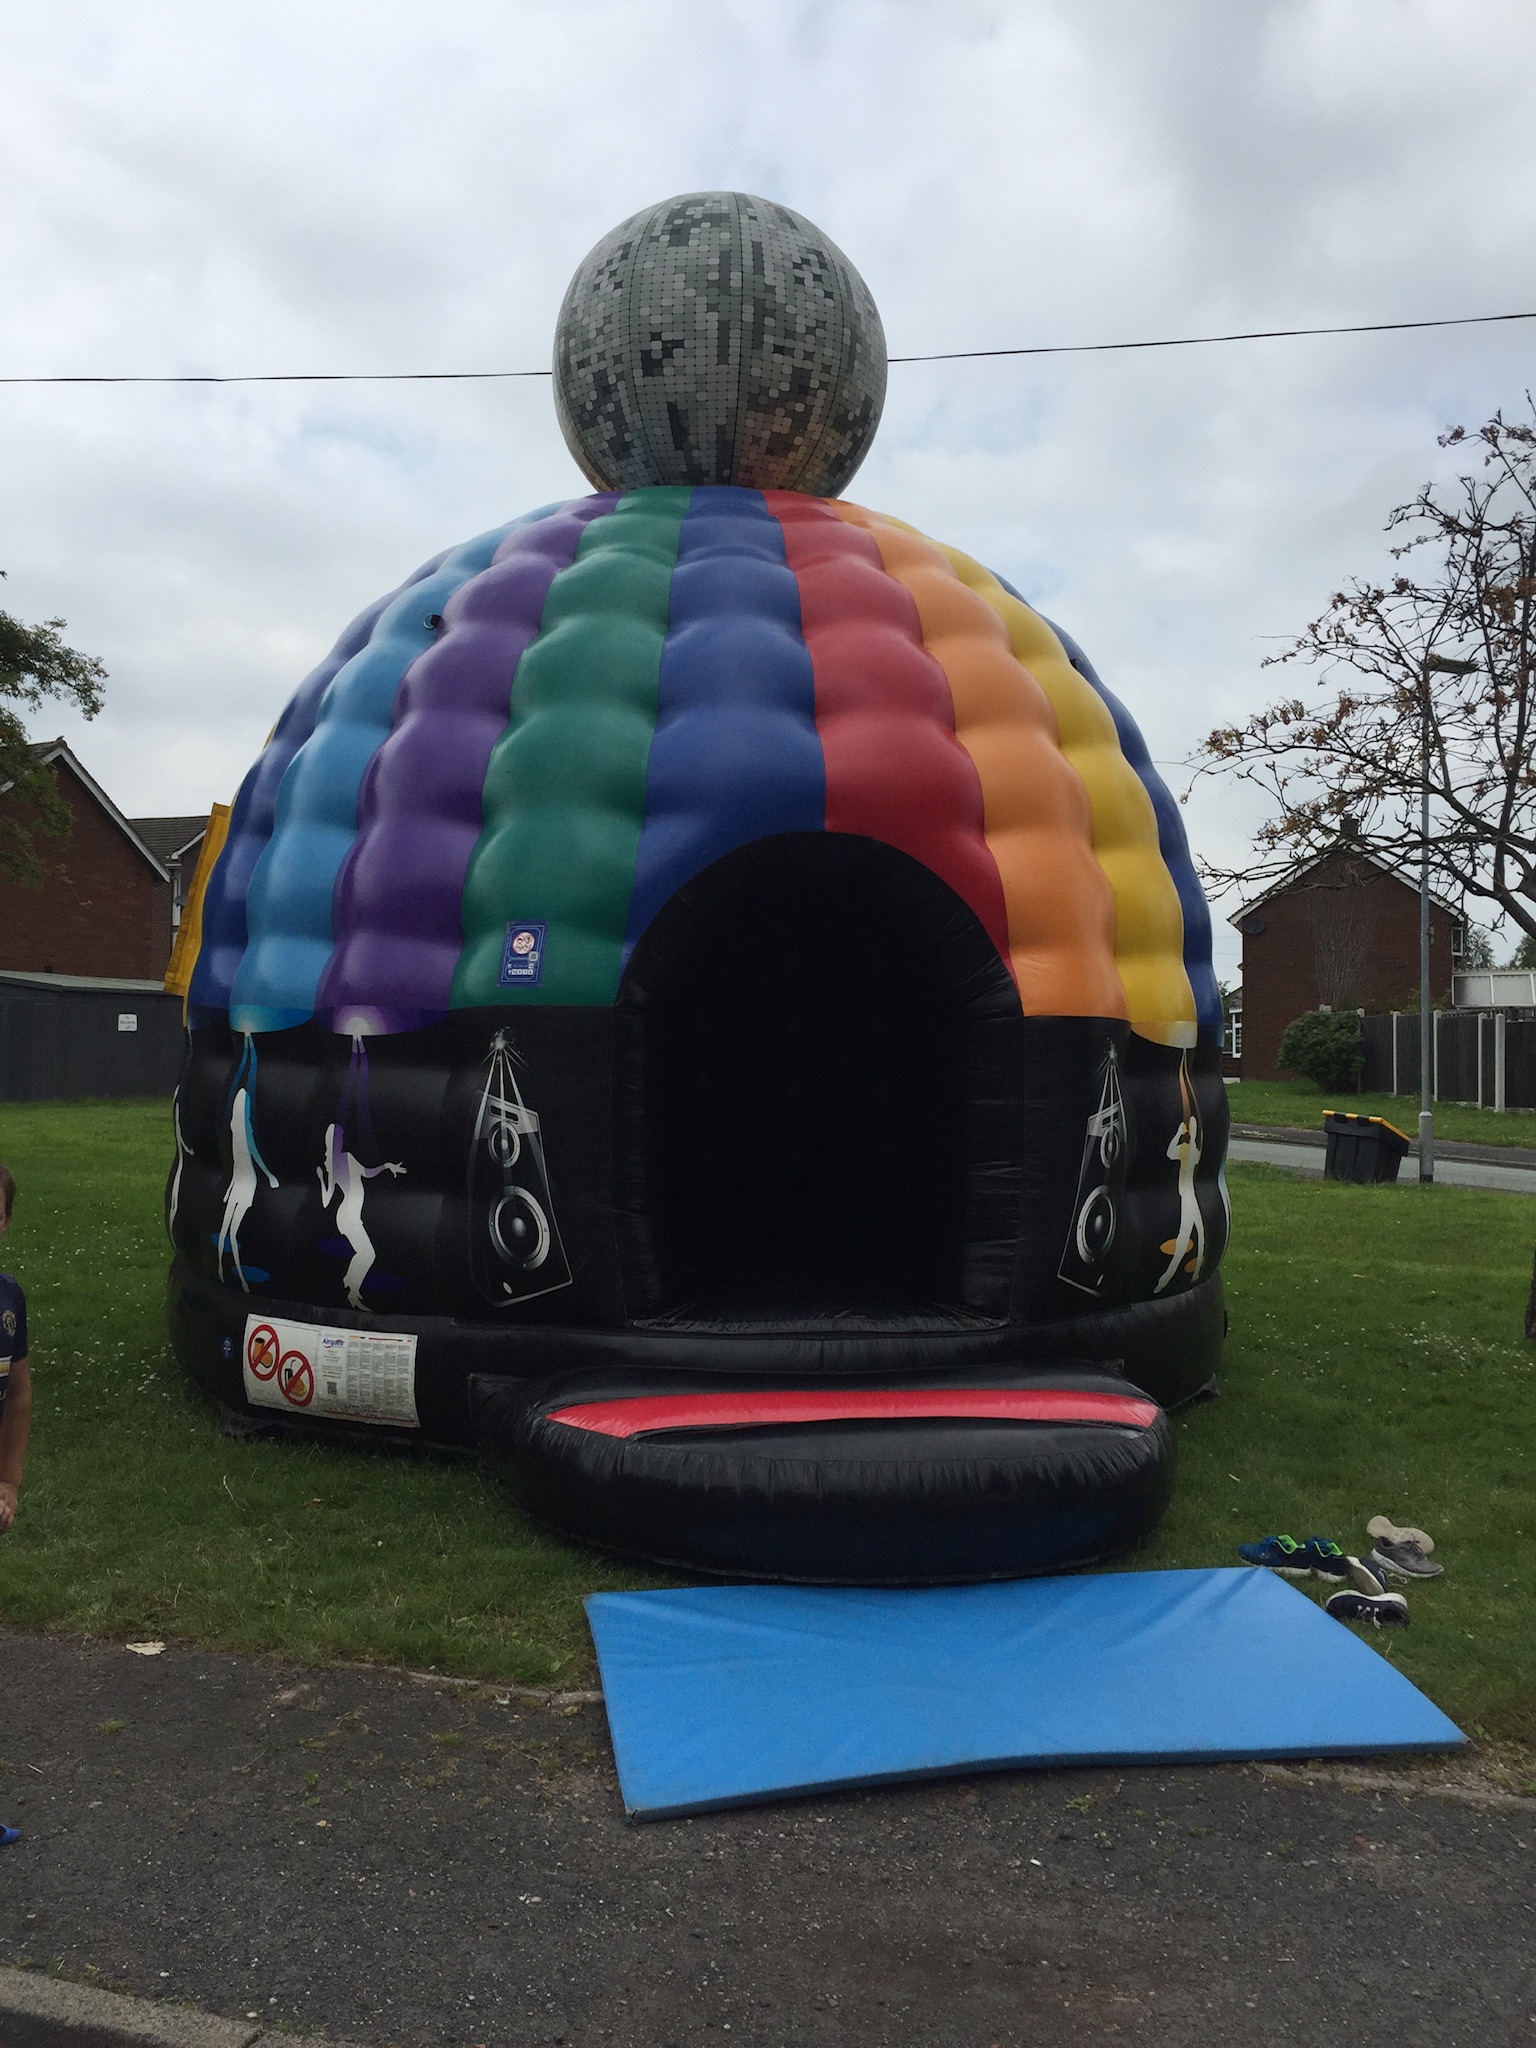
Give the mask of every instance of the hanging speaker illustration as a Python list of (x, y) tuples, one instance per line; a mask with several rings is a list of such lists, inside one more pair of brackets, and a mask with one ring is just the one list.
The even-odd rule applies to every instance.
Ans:
[(1101, 1068), (1099, 1104), (1087, 1121), (1071, 1227), (1058, 1270), (1059, 1277), (1070, 1285), (1095, 1294), (1102, 1292), (1110, 1279), (1110, 1257), (1117, 1233), (1128, 1168), (1129, 1128), (1121, 1092), (1116, 1051), (1112, 1045)]
[(487, 1077), (476, 1117), (469, 1162), (470, 1260), (474, 1285), (485, 1298), (499, 1306), (511, 1306), (570, 1284), (572, 1278), (560, 1239), (549, 1188), (538, 1116), (523, 1103), (514, 1068), (514, 1053), (508, 1033), (498, 1032), (492, 1040)]

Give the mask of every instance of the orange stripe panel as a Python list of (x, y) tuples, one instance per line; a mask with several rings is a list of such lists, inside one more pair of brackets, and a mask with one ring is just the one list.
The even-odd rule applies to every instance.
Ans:
[(1044, 691), (1013, 654), (1007, 630), (995, 610), (966, 586), (934, 544), (861, 508), (834, 500), (836, 514), (872, 535), (886, 571), (910, 593), (919, 615), (925, 646), (945, 671), (953, 698), (956, 734), (974, 762), (981, 783), (986, 837), (1004, 887), (1012, 963), (1026, 1014), (1129, 1018), (1126, 994), (1115, 960), (1115, 903), (1109, 882), (1093, 851), (1093, 812), (1082, 780), (1061, 752), (1057, 717)]

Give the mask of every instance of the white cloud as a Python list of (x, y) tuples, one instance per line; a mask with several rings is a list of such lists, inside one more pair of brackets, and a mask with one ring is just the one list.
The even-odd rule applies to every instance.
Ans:
[[(1516, 0), (1160, 0), (968, 0), (827, 0), (768, 11), (745, 1), (225, 0), (217, 9), (170, 0), (67, 0), (10, 13), (0, 31), (1, 368), (3, 372), (539, 367), (569, 271), (598, 234), (646, 201), (698, 185), (737, 185), (787, 199), (832, 232), (871, 281), (896, 353), (1514, 309), (1528, 295), (1536, 181), (1528, 96), (1536, 17)], [(1441, 463), (1435, 432), (1520, 399), (1532, 332), (1508, 328), (895, 369), (882, 436), (851, 492), (993, 562), (1080, 637), (1167, 762), (1266, 691), (1261, 656), (1317, 610), (1340, 578), (1380, 561), (1385, 512)], [(107, 712), (72, 738), (130, 811), (190, 811), (231, 790), (290, 690), (358, 608), (442, 546), (582, 485), (556, 431), (545, 383), (0, 391), (0, 552), (8, 605), (30, 618), (59, 613), (112, 671)], [(1230, 857), (1251, 821), (1244, 799), (1204, 784), (1189, 812), (1196, 839)]]

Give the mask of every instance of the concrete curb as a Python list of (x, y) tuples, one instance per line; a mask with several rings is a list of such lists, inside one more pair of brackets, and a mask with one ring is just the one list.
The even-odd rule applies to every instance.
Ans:
[(271, 2048), (329, 2048), (318, 2038), (279, 2033), (244, 2020), (235, 2021), (187, 2007), (119, 1994), (30, 1971), (0, 1967), (0, 2048), (253, 2048), (260, 2042)]
[(1328, 1762), (1291, 1764), (1263, 1763), (1255, 1767), (1260, 1778), (1276, 1783), (1303, 1784), (1362, 1793), (1389, 1794), (1404, 1799), (1436, 1799), (1488, 1811), (1536, 1814), (1536, 1797), (1511, 1792), (1491, 1786), (1462, 1782), (1418, 1782), (1411, 1777)]

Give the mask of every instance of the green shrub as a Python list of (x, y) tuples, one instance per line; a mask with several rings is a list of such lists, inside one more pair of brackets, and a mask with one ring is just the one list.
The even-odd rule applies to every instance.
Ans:
[(1342, 1013), (1319, 1010), (1307, 1013), (1289, 1024), (1279, 1047), (1279, 1065), (1305, 1077), (1327, 1092), (1353, 1091), (1357, 1088), (1365, 1053), (1357, 1015), (1352, 1011)]

